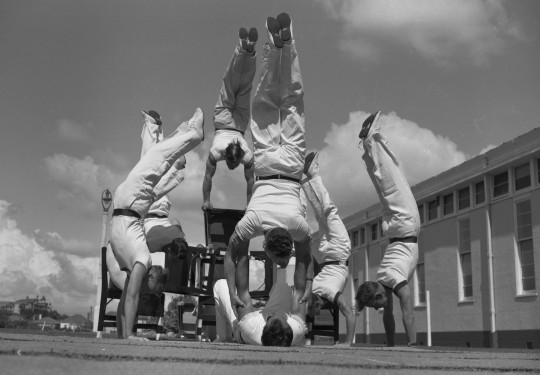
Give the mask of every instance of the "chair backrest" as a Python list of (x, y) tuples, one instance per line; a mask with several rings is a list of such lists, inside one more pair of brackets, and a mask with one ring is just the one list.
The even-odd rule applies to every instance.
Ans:
[(188, 250), (184, 259), (180, 260), (170, 254), (166, 254), (165, 261), (165, 266), (169, 271), (170, 276), (168, 281), (164, 286), (164, 291), (170, 293), (191, 295), (208, 294), (212, 293), (214, 269), (216, 261), (216, 255), (204, 247), (188, 246)]
[(232, 209), (218, 209), (214, 208), (211, 210), (206, 210), (204, 214), (206, 246), (212, 245), (215, 251), (221, 252), (225, 252), (228, 246), (230, 237), (234, 232), (236, 225), (244, 215), (245, 211)]

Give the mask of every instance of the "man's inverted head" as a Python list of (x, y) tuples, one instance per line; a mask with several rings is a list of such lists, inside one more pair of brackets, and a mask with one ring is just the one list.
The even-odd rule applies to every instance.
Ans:
[(267, 321), (262, 334), (261, 339), (263, 346), (276, 346), (287, 347), (291, 346), (293, 338), (293, 332), (291, 327), (287, 322), (285, 317), (279, 316), (271, 316)]
[(230, 170), (234, 170), (240, 164), (245, 153), (237, 140), (233, 140), (227, 147), (225, 150), (225, 159), (227, 166)]
[(355, 298), (357, 305), (357, 310), (360, 311), (366, 306), (368, 307), (372, 307), (378, 310), (378, 309), (387, 305), (387, 299), (385, 291), (381, 284), (377, 282), (370, 281), (366, 281), (359, 287)]
[(275, 263), (282, 268), (286, 267), (292, 255), (293, 247), (293, 239), (289, 232), (283, 228), (276, 227), (265, 233), (264, 249), (269, 258)]
[[(153, 265), (147, 273), (145, 277), (146, 283), (143, 282), (143, 285), (145, 285), (150, 293), (159, 294), (163, 293), (164, 288), (164, 284), (166, 284), (169, 279), (169, 270), (158, 265)], [(143, 287), (142, 289), (147, 289)]]

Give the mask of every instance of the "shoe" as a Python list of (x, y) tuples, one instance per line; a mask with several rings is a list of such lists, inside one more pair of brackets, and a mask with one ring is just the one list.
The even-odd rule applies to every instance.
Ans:
[(239, 30), (239, 41), (242, 48), (246, 50), (248, 49), (248, 42), (249, 44), (248, 37), (248, 30), (243, 27), (242, 26)]
[(362, 128), (359, 134), (359, 138), (363, 140), (365, 140), (367, 137), (371, 129), (373, 124), (378, 121), (378, 119), (381, 113), (381, 111), (377, 111), (369, 116), (368, 117), (364, 122), (362, 126)]
[(277, 16), (277, 20), (280, 26), (281, 31), (280, 34), (281, 39), (283, 42), (287, 42), (291, 41), (293, 36), (292, 33), (292, 22), (290, 16), (286, 13), (282, 13)]
[(318, 156), (319, 156), (318, 152), (311, 152), (306, 156), (305, 161), (303, 173), (308, 177), (312, 177), (318, 174), (319, 174)]
[(162, 124), (161, 116), (160, 116), (158, 112), (153, 110), (148, 110), (150, 111), (141, 111), (145, 120), (153, 121), (154, 122), (159, 126), (163, 125)]
[(204, 133), (204, 115), (201, 109), (197, 108), (194, 114), (190, 120), (188, 122), (188, 126), (196, 130), (201, 139), (201, 142), (204, 141), (205, 136)]
[(278, 48), (282, 48), (283, 44), (283, 42), (279, 34), (280, 30), (280, 25), (278, 21), (274, 18), (272, 17), (268, 17), (266, 23), (266, 27), (268, 31), (269, 37), (270, 40), (273, 45)]
[(252, 27), (253, 28), (250, 28), (248, 35), (248, 47), (247, 49), (248, 53), (253, 53), (255, 48), (255, 45), (258, 39), (258, 34), (257, 29)]

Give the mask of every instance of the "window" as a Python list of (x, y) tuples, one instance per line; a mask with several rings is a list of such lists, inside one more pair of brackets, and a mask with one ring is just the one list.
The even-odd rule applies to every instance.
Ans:
[(471, 245), (470, 226), (470, 219), (464, 219), (459, 221), (459, 269), (460, 279), (459, 277), (460, 297), (460, 301), (471, 300), (473, 296), (472, 273)]
[(354, 230), (356, 231), (352, 231), (350, 241), (351, 239), (351, 244), (353, 248), (357, 246), (358, 246), (358, 237), (359, 233), (358, 230)]
[(508, 172), (506, 171), (504, 172), (494, 176), (493, 179), (493, 196), (496, 197), (503, 195), (508, 193), (509, 186), (508, 185)]
[(534, 291), (536, 289), (535, 282), (534, 256), (533, 241), (532, 221), (531, 204), (530, 200), (520, 202), (516, 203), (517, 244), (519, 268), (517, 268), (518, 274), (518, 293)]
[(485, 202), (485, 190), (484, 181), (482, 181), (475, 184), (475, 202), (477, 205)]
[(437, 219), (438, 215), (438, 199), (436, 199), (434, 200), (429, 202), (428, 205), (428, 220), (432, 220)]
[(443, 197), (443, 214), (446, 215), (452, 214), (454, 211), (454, 206), (453, 193), (451, 193), (444, 196)]
[(461, 210), (465, 209), (470, 207), (470, 189), (471, 188), (468, 187), (458, 190), (458, 209)]
[(379, 237), (382, 238), (384, 235), (383, 231), (382, 220), (380, 220), (378, 226), (379, 224), (380, 233)]
[(515, 190), (517, 191), (531, 186), (531, 180), (529, 163), (522, 165), (515, 168), (514, 170)]
[(378, 228), (378, 224), (376, 223), (375, 223), (371, 225), (371, 239), (372, 241), (377, 239)]
[(361, 228), (360, 229), (360, 243), (361, 245), (365, 244), (366, 240), (365, 233), (365, 228), (363, 227)]
[(420, 223), (424, 223), (424, 208), (423, 204), (418, 206), (418, 210), (420, 218)]

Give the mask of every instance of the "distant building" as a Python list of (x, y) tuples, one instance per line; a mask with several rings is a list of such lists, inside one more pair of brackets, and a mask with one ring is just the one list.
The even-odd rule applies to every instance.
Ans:
[(62, 329), (76, 330), (85, 329), (91, 329), (93, 324), (92, 322), (81, 315), (80, 314), (76, 314), (63, 320), (59, 322), (59, 328)]
[(12, 302), (4, 301), (0, 301), (0, 311), (4, 311), (12, 314), (13, 312), (14, 314), (15, 304)]
[(36, 298), (30, 298), (27, 296), (26, 298), (18, 300), (14, 302), (14, 309), (12, 313), (19, 314), (21, 309), (31, 309), (35, 310), (40, 309), (45, 309), (49, 307), (49, 304), (43, 295), (40, 299), (37, 295)]
[[(410, 285), (414, 294), (415, 317), (419, 342), (427, 344), (427, 291), (430, 295), (432, 344), (458, 346), (540, 348), (540, 301), (538, 295), (540, 287), (540, 127), (412, 187), (421, 215), (422, 229), (419, 239), (419, 259), (416, 272)], [(349, 268), (355, 280), (355, 287), (367, 280), (376, 280), (376, 273), (389, 239), (381, 235), (381, 205), (377, 203), (343, 219), (351, 237), (352, 253)], [(357, 342), (385, 343), (382, 310), (365, 309), (357, 319)], [(406, 343), (399, 304), (394, 298), (394, 307), (396, 326), (396, 343)]]

